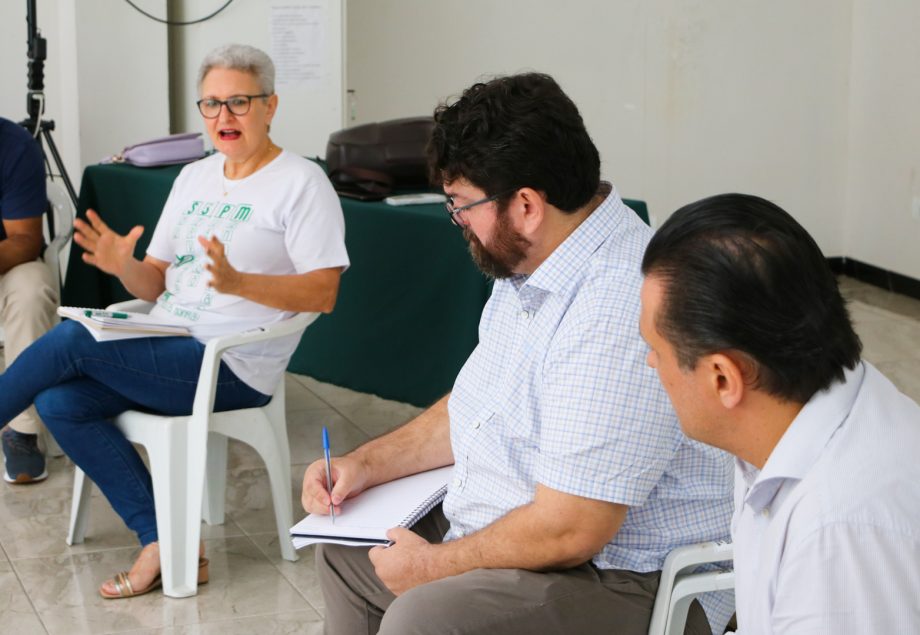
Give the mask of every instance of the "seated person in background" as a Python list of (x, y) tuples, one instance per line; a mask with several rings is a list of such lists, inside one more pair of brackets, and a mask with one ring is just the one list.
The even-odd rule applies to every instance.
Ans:
[[(524, 633), (646, 633), (663, 561), (674, 546), (728, 537), (731, 502), (731, 459), (724, 453), (687, 440), (646, 362), (647, 349), (638, 334), (640, 259), (651, 232), (600, 176), (599, 156), (576, 107), (551, 77), (533, 73), (500, 78), (468, 88), (456, 103), (438, 107), (428, 158), (433, 180), (444, 185), (449, 215), (463, 232), (475, 262), (496, 281), (480, 323), (480, 341), (457, 378), (452, 392), (410, 423), (333, 460), (331, 501), (347, 508), (347, 499), (374, 485), (433, 468), (455, 464), (445, 501), (412, 529), (391, 529), (392, 547), (367, 549), (320, 544), (315, 558), (325, 601), (326, 633)], [(306, 469), (302, 503), (309, 513), (326, 514), (330, 503), (322, 460)], [(695, 603), (690, 616), (692, 633), (712, 633), (703, 610)], [(715, 617), (724, 626), (727, 613)]]
[[(59, 301), (52, 272), (40, 258), (43, 244), (43, 215), (47, 206), (45, 176), (42, 152), (38, 142), (24, 128), (13, 122), (0, 117), (0, 260), (0, 326), (3, 330), (3, 350), (6, 366), (11, 365), (23, 350), (52, 327)], [(34, 407), (30, 406), (12, 419), (2, 433), (2, 447), (5, 461), (4, 480), (13, 484), (33, 483), (47, 478), (45, 458), (37, 443), (42, 426)]]
[(688, 436), (733, 453), (736, 457), (734, 539), (738, 632), (746, 634), (817, 633), (857, 635), (920, 632), (920, 460), (920, 407), (900, 392), (872, 365), (860, 359), (861, 344), (852, 327), (832, 272), (815, 242), (791, 216), (772, 203), (753, 196), (727, 194), (699, 201), (677, 211), (655, 234), (644, 257), (641, 330), (652, 349), (648, 362), (656, 368)]
[[(273, 63), (265, 53), (249, 46), (232, 45), (213, 50), (204, 60), (199, 74), (200, 110), (217, 153), (185, 167), (174, 184), (143, 261), (133, 258), (134, 247), (144, 228), (137, 226), (124, 237), (114, 234), (92, 210), (88, 212), (89, 223), (77, 220), (75, 240), (85, 250), (84, 260), (115, 276), (138, 298), (157, 302), (151, 314), (176, 317), (190, 326), (194, 337), (143, 338), (97, 343), (79, 322), (63, 322), (33, 344), (0, 377), (0, 422), (5, 423), (35, 400), (37, 409), (64, 451), (100, 488), (122, 519), (138, 536), (143, 548), (132, 569), (105, 583), (99, 591), (106, 599), (136, 595), (158, 587), (160, 566), (151, 478), (139, 455), (109, 419), (127, 410), (139, 408), (171, 415), (190, 414), (206, 340), (283, 320), (298, 312), (332, 311), (342, 269), (349, 264), (344, 245), (344, 224), (338, 199), (320, 167), (273, 144), (267, 130), (277, 107)], [(296, 336), (227, 351), (221, 363), (215, 409), (224, 411), (267, 404), (300, 338)], [(201, 561), (200, 582), (207, 579), (206, 559)]]

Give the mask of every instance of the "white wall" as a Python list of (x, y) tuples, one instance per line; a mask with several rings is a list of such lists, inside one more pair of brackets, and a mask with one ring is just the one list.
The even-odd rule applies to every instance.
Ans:
[[(166, 41), (165, 27), (146, 19), (124, 3), (107, 0), (37, 0), (37, 23), (48, 49), (45, 70), (46, 118), (54, 120), (57, 128), (52, 133), (75, 187), (79, 188), (83, 168), (135, 142), (168, 133)], [(7, 0), (0, 3), (0, 87), (0, 116), (17, 121), (26, 118), (26, 0)], [(154, 14), (165, 15), (165, 0), (143, 0), (138, 4)]]
[[(342, 59), (347, 59), (348, 88), (356, 89), (355, 123), (430, 113), (437, 101), (457, 93), (483, 75), (538, 69), (553, 74), (579, 105), (604, 161), (604, 172), (626, 196), (646, 199), (658, 222), (682, 203), (728, 189), (761, 194), (787, 208), (814, 234), (827, 255), (844, 255), (920, 279), (920, 222), (911, 218), (911, 200), (920, 196), (920, 73), (920, 4), (913, 0), (850, 0), (777, 0), (582, 0), (564, 5), (544, 0), (469, 0), (462, 4), (440, 0), (348, 0), (346, 52), (341, 47), (343, 0), (314, 0), (326, 8), (328, 77), (313, 89), (280, 90), (281, 108), (272, 130), (276, 142), (302, 154), (322, 154), (328, 133), (342, 126)], [(37, 0), (38, 24), (49, 45), (46, 72), (46, 115), (58, 124), (54, 136), (77, 187), (83, 167), (134, 142), (169, 132), (167, 29), (114, 0)], [(237, 1), (210, 22), (176, 30), (174, 130), (200, 130), (193, 77), (203, 54), (226, 41), (244, 41), (268, 49), (270, 1)], [(0, 1), (0, 115), (17, 121), (25, 117), (26, 55), (25, 0)], [(196, 18), (218, 8), (224, 0), (175, 1), (176, 9)], [(146, 11), (165, 17), (167, 0), (138, 0)]]
[(429, 113), (440, 99), (459, 92), (481, 75), (535, 69), (553, 74), (578, 105), (603, 158), (603, 174), (617, 185), (624, 196), (645, 199), (658, 222), (681, 205), (704, 196), (727, 191), (748, 192), (771, 198), (798, 218), (830, 256), (845, 255), (843, 233), (847, 165), (851, 3), (832, 0), (762, 2), (758, 0), (583, 0), (563, 4), (550, 0), (470, 0), (460, 4), (446, 0), (348, 0), (347, 87), (356, 91), (356, 123)]
[[(242, 0), (233, 3), (224, 11), (207, 22), (179, 28), (174, 34), (172, 70), (177, 80), (174, 84), (174, 119), (172, 128), (176, 132), (205, 130), (195, 103), (199, 97), (196, 82), (199, 65), (207, 52), (220, 45), (236, 42), (252, 45), (270, 53), (270, 18), (272, 5), (297, 5), (320, 6), (325, 19), (324, 55), (325, 71), (319, 82), (303, 87), (276, 85), (276, 91), (279, 96), (279, 110), (272, 124), (272, 139), (283, 147), (306, 156), (325, 155), (325, 145), (330, 133), (342, 128), (343, 83), (342, 76), (342, 0), (288, 0), (282, 1)], [(174, 20), (188, 20), (206, 15), (223, 4), (225, 0), (200, 0), (194, 3), (176, 2)]]
[[(145, 17), (123, 2), (108, 0), (58, 0), (76, 5), (77, 81), (79, 97), (81, 159), (84, 167), (121, 150), (124, 146), (169, 134), (168, 99), (167, 27)], [(135, 3), (153, 15), (166, 17), (165, 0), (143, 0)]]
[(883, 3), (866, 0), (854, 0), (853, 47), (850, 98), (850, 143), (847, 191), (846, 255), (915, 278), (920, 278), (920, 220), (911, 217), (911, 200), (920, 196), (920, 36), (920, 4), (915, 0), (887, 0)]

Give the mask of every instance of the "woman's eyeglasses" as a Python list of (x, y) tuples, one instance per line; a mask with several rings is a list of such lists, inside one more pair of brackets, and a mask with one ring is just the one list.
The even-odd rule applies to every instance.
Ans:
[(247, 114), (251, 107), (252, 100), (256, 98), (268, 98), (269, 94), (259, 94), (257, 95), (234, 95), (225, 100), (220, 100), (212, 98), (201, 99), (196, 102), (201, 115), (206, 118), (213, 119), (218, 117), (220, 113), (221, 107), (226, 106), (229, 112), (236, 116), (242, 116)]

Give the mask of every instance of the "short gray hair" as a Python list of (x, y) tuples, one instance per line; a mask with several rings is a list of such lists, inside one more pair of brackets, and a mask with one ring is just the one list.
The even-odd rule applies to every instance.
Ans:
[(200, 92), (202, 83), (208, 73), (214, 68), (221, 68), (246, 72), (252, 74), (260, 84), (261, 92), (267, 95), (274, 95), (275, 69), (272, 60), (265, 52), (253, 46), (241, 44), (227, 44), (212, 50), (205, 57), (199, 69), (197, 86)]

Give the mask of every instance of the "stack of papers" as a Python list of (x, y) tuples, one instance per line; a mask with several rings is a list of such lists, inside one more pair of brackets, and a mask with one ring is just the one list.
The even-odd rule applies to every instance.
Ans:
[(57, 313), (62, 317), (79, 321), (90, 333), (96, 341), (106, 341), (144, 337), (187, 336), (191, 334), (188, 328), (177, 320), (172, 321), (161, 316), (154, 317), (143, 313), (111, 311), (79, 307), (59, 307)]

